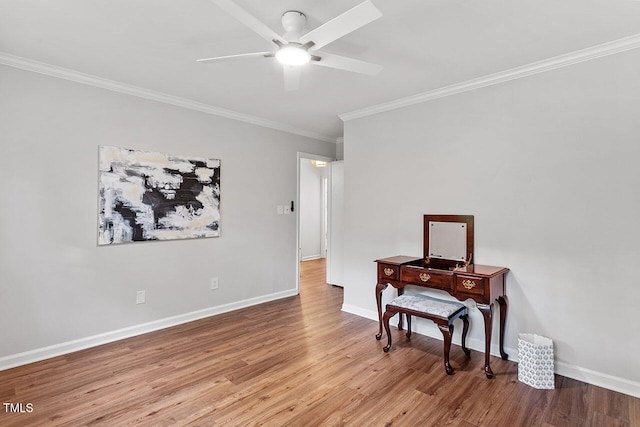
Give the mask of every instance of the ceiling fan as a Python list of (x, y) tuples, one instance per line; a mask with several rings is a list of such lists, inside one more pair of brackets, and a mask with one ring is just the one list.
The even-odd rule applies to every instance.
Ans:
[(345, 35), (354, 31), (381, 17), (381, 13), (370, 0), (367, 0), (311, 31), (303, 34), (306, 26), (306, 16), (301, 12), (292, 10), (285, 12), (282, 16), (282, 23), (285, 33), (281, 36), (241, 7), (232, 0), (210, 0), (215, 4), (269, 42), (274, 44), (273, 50), (215, 57), (198, 59), (197, 61), (202, 63), (228, 59), (258, 57), (274, 57), (283, 65), (285, 85), (285, 90), (289, 91), (297, 89), (299, 85), (301, 66), (307, 63), (374, 76), (383, 68), (379, 65), (355, 59), (318, 51), (323, 47)]

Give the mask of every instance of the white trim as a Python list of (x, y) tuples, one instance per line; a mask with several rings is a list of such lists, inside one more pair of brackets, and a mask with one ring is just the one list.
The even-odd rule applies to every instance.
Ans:
[(54, 345), (7, 356), (0, 357), (0, 371), (28, 364), (112, 342), (155, 331), (235, 310), (296, 295), (299, 293), (296, 289), (271, 294), (200, 310), (129, 327)]
[(313, 255), (302, 257), (301, 258), (301, 262), (315, 260), (320, 259), (323, 257), (319, 254), (315, 254), (317, 255)]
[(545, 72), (610, 55), (616, 54), (640, 47), (640, 34), (631, 36), (554, 57), (496, 73), (429, 91), (347, 113), (339, 115), (343, 122), (401, 108), (408, 106), (433, 100), (521, 78), (536, 74)]
[(310, 131), (285, 124), (237, 112), (147, 89), (56, 66), (0, 52), (0, 64), (24, 70), (38, 73), (116, 92), (138, 97), (171, 105), (252, 124), (331, 143), (336, 143), (336, 139)]
[(638, 398), (640, 398), (640, 382), (634, 381), (624, 378), (618, 377), (562, 362), (555, 360), (555, 372), (560, 375), (601, 387), (612, 390)]
[(352, 305), (343, 303), (341, 311), (352, 314), (372, 320), (378, 321), (378, 317), (377, 312), (370, 310), (363, 309), (357, 306)]
[[(640, 382), (630, 380), (625, 378), (617, 377), (555, 360), (555, 373), (570, 378), (632, 396), (640, 398)], [(342, 311), (373, 320), (378, 321), (377, 311), (367, 310), (351, 305), (343, 304)], [(421, 326), (416, 323), (416, 333), (441, 340), (443, 339), (441, 334), (436, 332), (436, 329), (430, 330)], [(482, 352), (484, 351), (484, 340), (468, 339), (467, 346), (471, 349)], [(510, 355), (509, 360), (517, 363), (518, 348), (505, 348), (505, 351)], [(501, 356), (493, 351), (490, 353), (497, 358)], [(460, 345), (460, 342), (454, 337), (453, 343)], [(492, 349), (498, 346), (492, 345)], [(372, 330), (372, 338), (374, 331)]]

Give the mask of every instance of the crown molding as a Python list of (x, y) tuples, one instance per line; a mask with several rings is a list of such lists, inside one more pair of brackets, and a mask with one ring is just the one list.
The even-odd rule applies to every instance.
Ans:
[(49, 76), (79, 83), (154, 101), (231, 119), (263, 127), (277, 130), (335, 144), (337, 139), (331, 137), (278, 122), (240, 113), (191, 100), (135, 86), (64, 68), (5, 53), (0, 51), (0, 65), (4, 65)]
[(634, 49), (640, 47), (640, 34), (630, 36), (543, 60), (485, 76), (399, 99), (339, 115), (343, 121), (347, 121), (397, 109), (485, 87), (557, 69)]

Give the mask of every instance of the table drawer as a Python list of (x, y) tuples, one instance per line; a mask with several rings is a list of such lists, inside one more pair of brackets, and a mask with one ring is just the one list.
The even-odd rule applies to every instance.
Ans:
[(457, 275), (455, 289), (457, 292), (461, 292), (469, 294), (480, 295), (484, 295), (486, 283), (487, 279), (478, 277), (470, 276)]
[(400, 280), (400, 266), (396, 265), (388, 264), (378, 263), (378, 281), (381, 282), (385, 280)]
[(430, 287), (444, 289), (453, 289), (453, 273), (435, 271), (430, 269), (405, 267), (401, 271), (401, 281), (408, 282), (419, 285), (424, 285)]

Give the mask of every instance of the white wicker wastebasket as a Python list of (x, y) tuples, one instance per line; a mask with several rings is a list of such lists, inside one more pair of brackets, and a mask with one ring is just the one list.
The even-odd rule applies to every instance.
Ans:
[(554, 389), (555, 384), (554, 379), (554, 360), (553, 341), (548, 338), (534, 334), (526, 333), (520, 333), (518, 341), (518, 380), (537, 389)]

